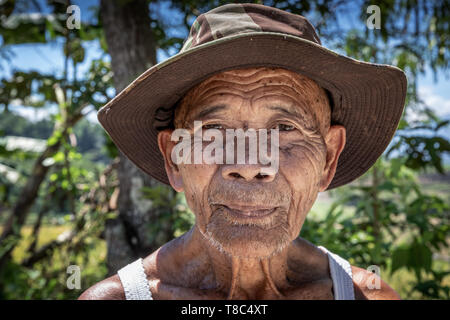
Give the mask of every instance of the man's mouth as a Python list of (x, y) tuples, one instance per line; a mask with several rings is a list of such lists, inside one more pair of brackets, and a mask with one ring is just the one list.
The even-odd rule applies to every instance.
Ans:
[(237, 205), (233, 204), (234, 205), (222, 205), (223, 208), (228, 212), (233, 215), (238, 217), (253, 218), (261, 218), (269, 215), (273, 213), (277, 208), (277, 207), (256, 206), (250, 206), (246, 205), (246, 206)]

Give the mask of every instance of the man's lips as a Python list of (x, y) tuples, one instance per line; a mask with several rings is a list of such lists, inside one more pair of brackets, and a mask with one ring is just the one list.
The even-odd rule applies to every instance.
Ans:
[(226, 205), (222, 204), (221, 206), (222, 206), (229, 212), (234, 215), (245, 217), (249, 217), (258, 218), (263, 217), (269, 215), (274, 212), (277, 208), (278, 207), (256, 206), (252, 206), (230, 205)]

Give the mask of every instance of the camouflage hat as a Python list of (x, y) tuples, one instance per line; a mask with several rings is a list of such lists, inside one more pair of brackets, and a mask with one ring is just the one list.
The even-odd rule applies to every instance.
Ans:
[(197, 17), (191, 28), (190, 33), (179, 53), (147, 70), (99, 111), (98, 119), (120, 150), (142, 170), (162, 182), (169, 183), (164, 166), (164, 162), (157, 143), (158, 128), (163, 127), (176, 104), (188, 90), (216, 73), (232, 69), (261, 66), (283, 68), (308, 76), (329, 92), (332, 106), (332, 122), (343, 125), (346, 129), (347, 142), (339, 160), (335, 176), (328, 189), (334, 188), (352, 181), (368, 170), (387, 147), (392, 138), (402, 114), (406, 93), (406, 77), (400, 69), (392, 66), (362, 62), (338, 54), (322, 46), (314, 28), (306, 18), (271, 7), (255, 4), (228, 4), (216, 8)]

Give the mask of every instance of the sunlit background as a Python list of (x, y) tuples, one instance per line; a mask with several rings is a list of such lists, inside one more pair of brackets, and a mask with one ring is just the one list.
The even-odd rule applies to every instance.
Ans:
[[(75, 299), (86, 289), (137, 258), (146, 256), (166, 242), (188, 230), (194, 221), (183, 196), (147, 177), (120, 155), (97, 121), (95, 112), (126, 85), (153, 64), (164, 60), (178, 52), (196, 16), (226, 2), (220, 1), (114, 1), (0, 0), (0, 232), (0, 299)], [(450, 211), (450, 94), (449, 51), (450, 9), (447, 1), (258, 1), (262, 3), (305, 16), (317, 27), (323, 46), (363, 61), (396, 65), (406, 72), (408, 79), (407, 105), (397, 133), (386, 151), (370, 171), (350, 185), (320, 194), (300, 235), (317, 245), (322, 245), (360, 267), (379, 266), (382, 277), (405, 299), (448, 299), (450, 295), (449, 215)], [(78, 5), (81, 20), (80, 29), (67, 29), (67, 7)], [(366, 8), (375, 3), (380, 9), (380, 29), (368, 29), (366, 22), (370, 15)], [(80, 287), (71, 285), (69, 265), (77, 265), (81, 272)], [(149, 54), (146, 59), (137, 59), (132, 53), (140, 50)], [(139, 40), (137, 35), (151, 35), (149, 39)]]

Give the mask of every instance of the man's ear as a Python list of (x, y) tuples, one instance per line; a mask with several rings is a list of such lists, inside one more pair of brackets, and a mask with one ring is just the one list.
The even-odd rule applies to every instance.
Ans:
[(325, 166), (323, 170), (323, 174), (321, 183), (319, 191), (321, 192), (327, 189), (333, 178), (335, 174), (338, 162), (338, 159), (341, 153), (344, 148), (346, 141), (346, 129), (341, 125), (331, 125), (325, 138), (325, 141), (327, 149), (326, 162)]
[(173, 188), (178, 192), (182, 192), (184, 190), (182, 177), (179, 168), (172, 160), (171, 155), (173, 147), (177, 144), (175, 143), (177, 142), (171, 141), (171, 135), (174, 130), (170, 129), (166, 129), (158, 132), (158, 145), (161, 152), (163, 156), (165, 165), (165, 169), (170, 183)]

